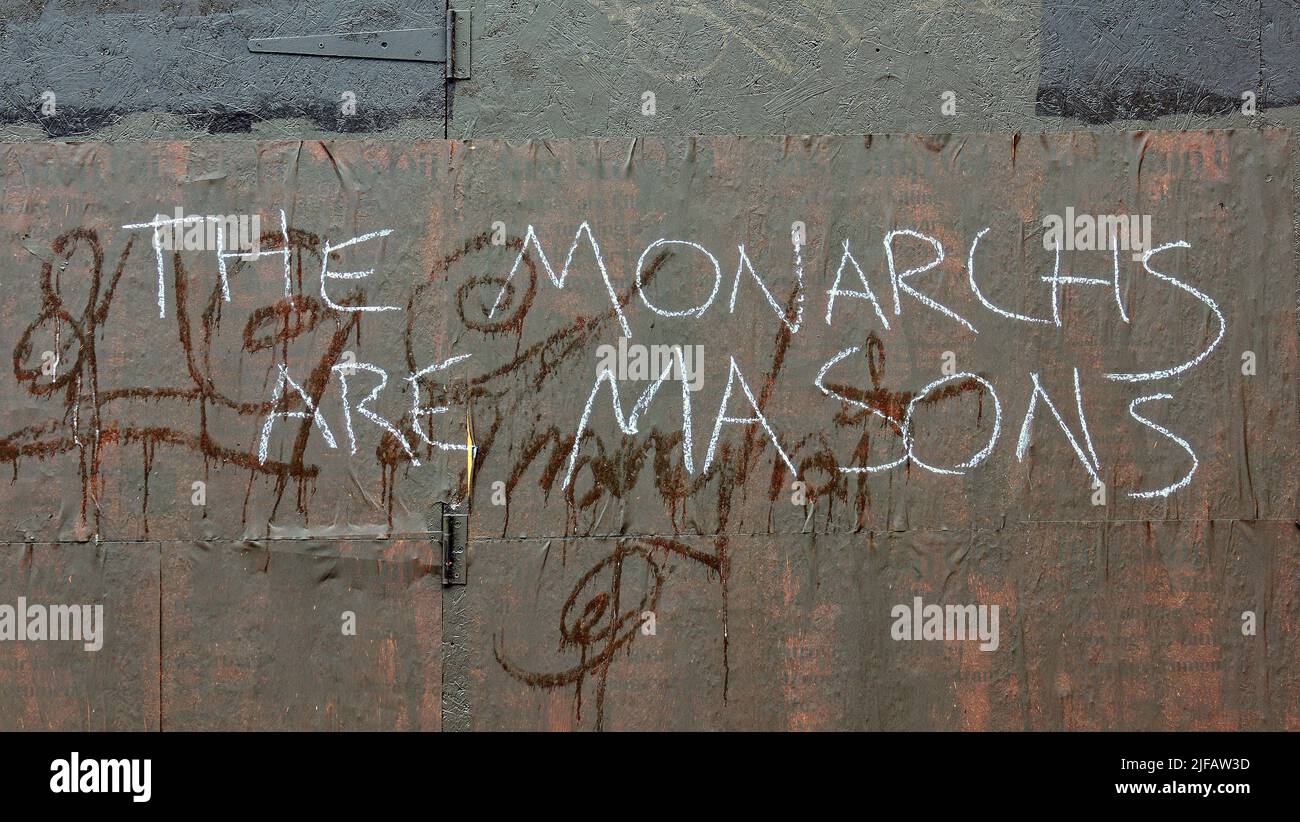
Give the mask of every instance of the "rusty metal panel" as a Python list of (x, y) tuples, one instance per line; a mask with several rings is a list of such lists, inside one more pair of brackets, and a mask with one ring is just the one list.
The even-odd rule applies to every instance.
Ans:
[[(481, 595), (471, 601), (467, 623), (473, 638), (469, 716), (475, 729), (1054, 730), (1216, 730), (1294, 727), (1300, 714), (1295, 604), (1298, 538), (1294, 523), (1221, 522), (1028, 524), (997, 531), (942, 530), (823, 535), (537, 540), (477, 544), (473, 567)], [(962, 642), (897, 642), (890, 639), (891, 606), (918, 598), (928, 602), (999, 604), (1000, 643), (991, 653)], [(1259, 637), (1242, 637), (1240, 613), (1248, 607), (1275, 615)], [(654, 633), (643, 631), (645, 612), (655, 613)]]
[[(614, 282), (611, 298), (584, 235), (562, 291), (532, 246), (493, 317), (502, 274), (470, 281), (480, 297), (457, 302), (475, 356), (511, 365), (483, 382), (491, 402), (475, 398), (477, 461), (470, 577), (474, 595), (465, 599), (469, 728), (1294, 728), (1294, 607), (1296, 546), (1294, 269), (1288, 251), (1291, 198), (1285, 135), (1208, 133), (1179, 135), (640, 141), (621, 147), (543, 143), (511, 174), (509, 209), (496, 202), (498, 157), (480, 145), (467, 210), (479, 225), (522, 210), (558, 273), (579, 222), (588, 218)], [(621, 421), (599, 376), (600, 348), (623, 337), (631, 344), (702, 346), (703, 384), (690, 398), (694, 437), (687, 440), (677, 385), (655, 396), (634, 427), (625, 420), (651, 382), (618, 353)], [(891, 610), (920, 596), (931, 602), (1001, 604), (1003, 645), (987, 654), (959, 644), (892, 642)], [(1045, 214), (1150, 215), (1152, 230), (1151, 258), (1070, 247), (1057, 258), (1043, 247)], [(939, 240), (946, 253), (919, 291), (969, 325), (909, 292), (894, 296), (883, 236), (901, 228)], [(874, 474), (840, 469), (897, 462), (910, 406), (912, 459)], [(743, 375), (773, 432), (724, 418), (754, 416), (739, 381)], [(1275, 621), (1263, 643), (1241, 632), (1245, 611)], [(896, 272), (926, 265), (932, 257), (914, 244), (897, 253)], [(856, 295), (830, 309), (828, 295), (840, 270)], [(773, 307), (738, 260), (740, 244), (773, 295)], [(1066, 278), (1055, 312), (1042, 283), (1055, 272)], [(1027, 426), (1035, 378), (1057, 411), (1039, 403)], [(798, 260), (788, 238), (795, 222), (808, 232)], [(866, 280), (842, 264), (846, 241)], [(643, 633), (643, 614), (652, 612), (658, 632)], [(648, 283), (642, 294), (629, 282), (639, 269)]]
[[(441, 718), (441, 585), (420, 545), (349, 545), (356, 540), (330, 542), (280, 540), (270, 544), (234, 546), (215, 542), (172, 547), (163, 559), (162, 727), (167, 730), (438, 730)], [(343, 630), (349, 617), (356, 623), (353, 634)]]
[[(393, 457), (383, 430), (356, 413), (355, 447), (344, 422), (337, 363), (370, 360), (392, 369), (388, 391), (370, 408), (394, 420), (412, 403), (405, 377), (448, 349), (440, 323), (442, 292), (420, 282), (433, 267), (423, 241), (430, 225), (454, 220), (440, 180), (452, 147), (441, 143), (410, 152), (395, 145), (336, 148), (337, 165), (327, 144), (9, 146), (4, 158), (6, 268), (15, 287), (6, 288), (3, 346), (14, 353), (13, 390), (0, 401), (7, 424), (0, 453), (15, 472), (0, 494), (6, 539), (242, 539), (423, 535), (433, 503), (448, 496), (465, 461), (430, 446), (418, 472)], [(216, 251), (210, 248), (155, 254), (152, 229), (124, 229), (179, 209), (190, 215), (259, 215), (263, 252), (256, 261), (229, 259), (224, 290)], [(334, 253), (338, 271), (354, 271), (382, 260), (381, 274), (359, 286), (335, 279), (335, 297), (401, 306), (394, 312), (335, 312), (321, 295), (321, 252), (327, 238), (337, 244), (383, 227), (396, 232), (392, 242), (372, 242)], [(309, 435), (313, 420), (276, 418), (264, 456), (258, 447), (282, 365), (289, 379), (281, 388), (281, 409), (301, 386), (326, 414), (331, 441)], [(355, 405), (380, 377), (360, 368), (351, 375)], [(463, 407), (449, 437), (464, 443)], [(441, 374), (423, 385), (425, 402)], [(386, 193), (378, 198), (364, 193), (378, 184)]]
[(86, 643), (92, 632), (83, 632), (81, 641), (15, 641), (12, 636), (0, 644), (0, 730), (83, 730), (146, 731), (159, 729), (159, 653), (160, 645), (159, 546), (156, 542), (83, 544), (0, 544), (0, 605), (16, 608), (22, 596), (24, 606), (46, 609), (53, 605), (101, 608), (94, 631), (101, 647), (89, 651)]
[[(492, 272), (461, 285), (459, 344), (496, 368), (477, 380), (489, 402), (474, 398), (478, 463), (473, 532), (480, 535), (704, 534), (1002, 527), (1014, 521), (1089, 521), (1200, 518), (1295, 518), (1295, 333), (1289, 236), (1291, 192), (1285, 135), (1212, 132), (1183, 135), (984, 136), (648, 141), (589, 149), (582, 143), (539, 144), (514, 152), (508, 205), (497, 202), (499, 158), (479, 148), (465, 208), (470, 223), (489, 226), (495, 214), (534, 226), (557, 273), (581, 221), (589, 220), (612, 275), (618, 309), (602, 284), (584, 234), (564, 289), (557, 289), (541, 263), (521, 264), (494, 318), (487, 315), (514, 254), (499, 252), (478, 265)], [(623, 316), (631, 333), (627, 345), (702, 347), (702, 387), (691, 394), (694, 473), (685, 467), (683, 408), (675, 383), (655, 397), (632, 435), (623, 435), (605, 383), (593, 394), (601, 345), (618, 346)], [(1149, 215), (1154, 245), (1188, 242), (1152, 258), (1153, 275), (1124, 251), (1116, 278), (1110, 252), (1044, 250), (1043, 215), (1114, 215)], [(944, 262), (917, 279), (916, 296), (892, 287), (883, 237), (904, 228), (941, 242)], [(1134, 400), (1164, 393), (1132, 410), (1190, 442), (1198, 465), (1188, 486), (1157, 496), (1139, 496), (1175, 485), (1191, 468), (1189, 453), (1129, 413)], [(929, 265), (938, 252), (924, 239), (896, 238), (896, 273)], [(889, 466), (904, 453), (900, 426), (914, 404), (914, 461), (888, 470), (846, 474), (838, 469)], [(776, 449), (761, 428), (716, 421), (749, 415), (742, 378), (779, 438)], [(1073, 432), (1068, 437), (1039, 398), (1022, 456), (1018, 445), (1036, 380)], [(626, 415), (651, 380), (627, 382), (619, 395)], [(747, 267), (737, 279), (740, 245), (780, 309), (775, 311)], [(1053, 322), (1053, 271), (1100, 282), (1060, 285)], [(865, 293), (854, 259), (876, 299), (838, 296), (831, 312), (830, 288)], [(505, 483), (505, 505), (482, 505), (486, 483)], [(789, 237), (792, 224), (803, 224), (808, 239), (796, 263)], [(790, 504), (796, 473), (815, 503)], [(576, 456), (571, 445), (588, 399), (591, 413)], [(637, 293), (631, 273), (644, 250), (645, 292)], [(737, 369), (725, 414), (719, 412), (733, 358)], [(988, 309), (970, 287), (971, 249), (977, 238), (975, 279)], [(1106, 505), (1093, 505), (1094, 478), (1107, 484)], [(703, 250), (653, 244), (663, 238), (700, 243)], [(1247, 350), (1256, 362), (1255, 377), (1241, 373)], [(1130, 381), (1149, 373), (1177, 369), (1170, 378)], [(946, 377), (944, 363), (980, 379)], [(662, 316), (699, 307), (703, 315)], [(719, 429), (712, 464), (707, 448)]]
[[(430, 694), (442, 693), (459, 727), (883, 727), (888, 728), (1295, 727), (1297, 367), (1288, 134), (1259, 132), (732, 138), (510, 143), (373, 142), (4, 147), (0, 349), (14, 352), (11, 390), (0, 396), (0, 453), (13, 475), (0, 489), (0, 526), (7, 540), (161, 540), (163, 726), (428, 727)], [(351, 601), (322, 569), (370, 567), (321, 558), (312, 545), (379, 559), (356, 596), (401, 651), (353, 650), (356, 670), (326, 660), (308, 685), (293, 654), (324, 639)], [(893, 641), (892, 613), (915, 600), (1002, 608), (997, 648)], [(260, 215), (260, 256), (219, 258), (210, 246), (155, 253), (149, 220), (180, 207), (189, 215)], [(433, 541), (440, 501), (470, 503), (468, 584), (441, 619)], [(402, 696), (381, 708), (339, 696), (350, 681), (370, 695), (394, 685)], [(427, 655), (444, 633), (460, 655), (433, 674)], [(672, 376), (671, 349), (684, 351), (685, 380)], [(1125, 228), (1122, 250), (1096, 247)], [(1239, 629), (1245, 611), (1259, 619), (1255, 635)]]

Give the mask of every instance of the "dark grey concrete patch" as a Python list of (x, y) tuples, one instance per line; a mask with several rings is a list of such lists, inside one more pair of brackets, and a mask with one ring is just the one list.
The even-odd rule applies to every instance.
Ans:
[(1265, 10), (1262, 33), (1263, 98), (1266, 104), (1275, 107), (1300, 103), (1300, 0), (1263, 0)]
[(1121, 2), (1076, 3), (1065, 0), (1044, 0), (1041, 39), (1041, 68), (1036, 108), (1039, 115), (1070, 117), (1094, 124), (1124, 119), (1150, 120), (1173, 114), (1227, 114), (1242, 106), (1245, 92), (1254, 92), (1258, 106), (1290, 106), (1300, 100), (1300, 73), (1296, 60), (1296, 19), (1300, 12), (1295, 0), (1221, 0), (1193, 3), (1182, 0), (1147, 0), (1141, 3)]
[[(436, 26), (442, 20), (441, 5), (405, 0), (343, 0), (326, 4), (299, 2), (288, 4), (254, 0), (171, 4), (160, 11), (129, 3), (99, 4), (78, 0), (71, 3), (34, 3), (22, 6), (0, 23), (0, 124), (33, 123), (53, 138), (88, 134), (108, 127), (125, 115), (146, 111), (180, 114), (192, 128), (213, 133), (250, 132), (258, 122), (284, 118), (306, 118), (321, 130), (349, 133), (379, 131), (407, 118), (443, 119), (446, 107), (442, 64), (249, 53), (246, 40), (257, 37)], [(355, 113), (343, 114), (344, 92), (355, 94)], [(47, 92), (53, 93), (54, 111), (42, 107)]]

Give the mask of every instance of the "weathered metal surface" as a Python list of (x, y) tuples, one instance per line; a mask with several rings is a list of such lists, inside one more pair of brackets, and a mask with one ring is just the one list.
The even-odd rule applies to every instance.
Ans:
[[(159, 540), (163, 727), (428, 727), (440, 693), (449, 727), (1294, 727), (1300, 720), (1296, 684), (1296, 346), (1288, 135), (1269, 131), (1114, 135), (980, 135), (479, 143), (278, 143), (4, 147), (2, 349), (14, 351), (11, 390), (0, 396), (0, 456), (13, 470), (0, 492), (0, 525), (8, 540)], [(262, 256), (220, 267), (212, 248), (155, 255), (147, 222), (178, 207), (188, 214), (261, 215)], [(998, 648), (891, 640), (891, 609), (921, 595), (927, 602), (996, 604), (1003, 610)], [(1044, 216), (1149, 215), (1151, 242), (1119, 252), (1044, 247)], [(468, 586), (448, 598), (445, 628), (434, 544), (438, 501), (470, 501)], [(697, 391), (637, 370), (619, 348), (679, 345), (700, 367)], [(333, 660), (342, 609), (380, 633)], [(319, 421), (288, 384), (275, 396), (282, 372), (305, 389)], [(1243, 611), (1258, 614), (1258, 635), (1241, 633)], [(339, 590), (336, 572), (363, 593)]]
[[(541, 265), (521, 266), (495, 319), (485, 316), (501, 287), (497, 280), (470, 281), (458, 305), (468, 329), (457, 340), (476, 360), (513, 365), (509, 392), (484, 382), (492, 402), (475, 399), (476, 485), (504, 481), (505, 505), (475, 507), (475, 534), (500, 536), (786, 532), (879, 529), (1002, 527), (1007, 521), (1293, 517), (1297, 490), (1284, 454), (1293, 454), (1295, 397), (1282, 383), (1295, 354), (1293, 306), (1277, 299), (1294, 281), (1286, 246), (1290, 197), (1285, 138), (1206, 133), (1186, 136), (965, 137), (651, 141), (601, 147), (600, 160), (570, 144), (534, 146), (536, 169), (513, 173), (509, 214), (495, 202), (497, 157), (478, 150), (464, 213), (472, 223), (490, 225), (493, 217), (535, 225), (557, 274), (580, 221), (590, 220), (620, 300), (615, 312), (584, 234), (564, 290), (556, 289)], [(684, 470), (681, 399), (673, 382), (644, 413), (636, 437), (622, 435), (605, 385), (596, 393), (580, 453), (569, 448), (597, 374), (597, 349), (621, 337), (620, 311), (633, 334), (628, 344), (703, 346), (703, 387), (692, 395), (695, 474)], [(1119, 279), (1129, 323), (1114, 298), (1111, 252), (1064, 251), (1059, 273), (1102, 280), (1101, 284), (1060, 286), (1060, 327), (1052, 321), (1053, 253), (1044, 249), (1041, 217), (1070, 208), (1079, 214), (1149, 213), (1155, 245), (1186, 240), (1192, 247), (1162, 251), (1152, 267), (1193, 278), (1215, 307), (1150, 274), (1122, 251)], [(1084, 452), (1076, 406), (1084, 405), (1099, 476), (1112, 490), (1106, 507), (1091, 504), (1091, 476), (1045, 408), (1038, 410), (1025, 459), (1015, 453), (1033, 386), (1033, 374), (1069, 421)], [(945, 262), (920, 278), (922, 298), (891, 288), (883, 238), (896, 229), (913, 229), (941, 241)], [(1174, 397), (1148, 409), (1162, 420), (1194, 419), (1199, 468), (1185, 492), (1147, 499), (1129, 497), (1179, 481), (1192, 461), (1130, 415), (1130, 402), (1166, 389)], [(902, 455), (902, 435), (872, 415), (875, 408), (900, 422), (915, 399), (917, 457), (938, 469), (953, 470), (993, 441), (987, 460), (958, 477), (916, 467), (845, 475), (838, 468), (887, 465)], [(749, 414), (739, 378), (772, 410), (766, 421), (778, 432), (784, 457), (751, 431), (725, 423), (710, 466), (707, 449), (719, 418)], [(929, 264), (935, 253), (924, 239), (896, 238), (896, 272)], [(710, 300), (715, 270), (702, 252), (681, 246), (650, 246), (662, 237), (699, 243), (718, 260), (717, 290), (702, 316), (666, 317), (654, 312), (694, 309)], [(883, 323), (868, 299), (839, 296), (829, 323), (831, 286), (862, 292), (863, 284), (843, 255), (846, 241), (881, 307)], [(1047, 322), (1012, 320), (983, 305), (968, 283), (971, 245), (985, 227), (975, 258), (977, 285), (993, 305)], [(753, 266), (798, 332), (792, 334), (746, 268), (736, 277), (741, 244)], [(1167, 381), (1130, 382), (1124, 375), (1181, 367), (1212, 348), (1213, 355)], [(1241, 354), (1267, 356), (1274, 383), (1242, 377)], [(942, 377), (946, 351), (957, 371), (974, 372), (989, 385), (948, 379), (919, 398), (921, 389)], [(797, 289), (790, 229), (804, 222), (803, 289)], [(789, 502), (794, 474), (805, 480), (818, 503), (806, 508)], [(825, 373), (825, 388), (860, 403), (847, 406), (815, 386), (820, 369), (853, 347)], [(645, 301), (632, 283), (638, 258), (647, 247)], [(725, 414), (719, 413), (732, 357), (738, 373)], [(621, 390), (624, 415), (651, 380)], [(507, 272), (514, 256), (504, 250), (486, 268)], [(1259, 244), (1239, 251), (1236, 237), (1255, 232)], [(960, 316), (960, 321), (924, 304), (930, 297)]]
[(160, 702), (160, 544), (148, 542), (120, 543), (0, 544), (0, 594), (5, 605), (15, 608), (21, 596), (31, 605), (102, 605), (102, 647), (90, 652), (82, 641), (9, 641), (0, 642), (0, 730), (100, 730), (133, 731), (159, 730)]
[(327, 3), (232, 0), (167, 4), (78, 0), (58, 2), (7, 0), (0, 28), (0, 124), (32, 124), (53, 137), (79, 136), (112, 126), (119, 119), (142, 112), (179, 116), (190, 129), (213, 132), (250, 132), (266, 122), (287, 118), (306, 118), (313, 127), (338, 132), (373, 132), (409, 119), (444, 121), (446, 98), (443, 70), (426, 64), (249, 52), (250, 38), (443, 26), (444, 6), (410, 0), (333, 0)]
[[(441, 584), (424, 546), (408, 543), (393, 546), (344, 543), (345, 555), (339, 555), (339, 542), (277, 541), (270, 544), (235, 546), (219, 543), (169, 544), (162, 571), (162, 729), (167, 730), (439, 730), (441, 721)], [(355, 635), (341, 630), (349, 613), (356, 619)]]
[(248, 41), (249, 50), (255, 52), (369, 59), (409, 60), (419, 62), (445, 62), (447, 58), (448, 33), (445, 26), (432, 28), (320, 34), (312, 36), (297, 36), (253, 38)]
[(1066, 116), (1097, 124), (1119, 119), (1149, 119), (1172, 114), (1223, 114), (1237, 112), (1249, 103), (1248, 114), (1257, 114), (1262, 107), (1279, 108), (1300, 103), (1300, 72), (1296, 58), (1300, 51), (1300, 5), (1294, 0), (1214, 0), (1189, 4), (1178, 0), (1151, 0), (1138, 4), (1123, 2), (1072, 3), (1067, 0), (1043, 0), (1041, 58), (1037, 107), (1039, 114)]
[[(475, 68), (471, 79), (452, 87), (450, 137), (554, 138), (703, 134), (863, 133), (896, 130), (912, 131), (987, 128), (1052, 128), (1047, 117), (1034, 126), (1034, 95), (1043, 4), (1038, 0), (992, 0), (986, 3), (898, 3), (881, 0), (806, 0), (796, 3), (690, 3), (620, 0), (453, 0), (454, 7), (474, 10)], [(945, 91), (956, 95), (956, 118), (941, 112)], [(655, 95), (653, 111), (645, 109), (646, 93)]]
[[(591, 351), (620, 337), (619, 316), (601, 287), (585, 237), (574, 258), (588, 263), (558, 292), (541, 266), (519, 269), (495, 339), (472, 340), (476, 358), (498, 346), (526, 389), (474, 405), (479, 456), (466, 624), (468, 727), (1087, 728), (1295, 727), (1295, 632), (1295, 330), (1288, 245), (1290, 205), (1285, 139), (1220, 133), (1182, 135), (641, 142), (601, 163), (562, 144), (536, 149), (538, 170), (518, 174), (511, 201), (528, 214), (557, 273), (578, 221), (590, 218), (635, 342), (703, 347), (703, 386), (692, 396), (694, 475), (685, 467), (682, 405), (673, 382), (643, 412), (635, 434), (625, 436), (602, 385), (575, 457), (571, 440), (597, 377)], [(1191, 247), (1165, 273), (1193, 284), (1215, 308), (1148, 272), (1125, 251), (1119, 265), (1124, 318), (1114, 296), (1110, 252), (1064, 252), (1060, 272), (1102, 282), (1062, 288), (1060, 326), (1012, 320), (984, 306), (969, 286), (971, 241), (986, 226), (976, 277), (991, 304), (1027, 316), (1050, 318), (1052, 254), (1043, 250), (1040, 218), (1068, 206), (1083, 214), (1151, 213), (1155, 246), (1185, 240)], [(930, 602), (1001, 604), (1004, 645), (987, 655), (966, 644), (892, 642), (891, 609), (918, 596)], [(881, 238), (902, 227), (939, 238), (947, 254), (923, 292), (970, 322), (970, 329), (904, 293), (895, 309)], [(900, 445), (867, 405), (898, 421), (915, 400), (917, 458), (949, 470), (993, 442), (987, 460), (955, 477), (910, 464), (866, 476), (837, 469), (897, 460)], [(656, 238), (697, 241), (721, 260), (722, 284), (710, 303), (711, 263), (698, 250), (645, 258), (650, 304), (675, 312), (709, 303), (699, 316), (663, 317), (621, 284)], [(725, 425), (713, 466), (703, 465), (718, 417), (751, 416), (738, 383), (724, 402), (733, 357), (795, 469), (791, 472), (759, 425)], [(1147, 499), (1187, 474), (1189, 455), (1136, 421), (1137, 399), (1168, 392), (1167, 428), (1184, 430), (1198, 466), (1187, 487)], [(847, 240), (892, 327), (864, 299), (827, 304)], [(1016, 452), (1030, 402), (1034, 373), (1074, 431), (1079, 453), (1040, 405), (1021, 461)], [(1084, 411), (1109, 499), (1096, 506), (1079, 418)], [(1277, 632), (1259, 644), (1241, 634), (1244, 611), (1269, 612)], [(774, 312), (746, 269), (731, 307), (740, 243), (776, 299)], [(839, 351), (859, 347), (825, 383), (856, 406), (816, 390), (816, 375)], [(807, 224), (801, 291), (787, 234), (794, 220)], [(1241, 373), (1245, 352), (1270, 352), (1269, 381)], [(944, 356), (989, 382), (984, 391), (961, 377), (941, 382)], [(1178, 368), (1213, 350), (1177, 376), (1135, 382), (1107, 377)], [(650, 381), (620, 382), (625, 416)], [(466, 205), (486, 223), (495, 204), (485, 196)], [(792, 505), (794, 475), (806, 482), (810, 504)], [(483, 505), (491, 481), (503, 482), (503, 505)], [(501, 186), (487, 170), (473, 176), (485, 195)], [(478, 306), (490, 306), (501, 284), (488, 278)], [(994, 435), (992, 392), (1001, 399), (1001, 434)], [(657, 633), (641, 632), (643, 613), (654, 612)], [(850, 267), (841, 288), (863, 289)], [(897, 266), (926, 264), (926, 252)]]
[[(1093, 730), (1294, 728), (1300, 717), (1297, 675), (1297, 533), (1293, 522), (1023, 524), (996, 530), (865, 532), (861, 534), (734, 536), (718, 539), (537, 540), (478, 543), (473, 570), (480, 595), (469, 599), (476, 657), (470, 673), (470, 726), (479, 729), (992, 730)], [(892, 641), (890, 608), (916, 597), (928, 602), (999, 604), (1001, 641), (997, 651), (982, 652), (971, 642)], [(1270, 613), (1269, 627), (1253, 638), (1240, 634), (1242, 602)], [(639, 615), (648, 610), (656, 614), (656, 634), (645, 635)], [(593, 612), (604, 617), (593, 630), (580, 627)], [(624, 621), (611, 633), (603, 632), (613, 612)]]
[[(463, 483), (464, 454), (427, 447), (421, 470), (410, 472), (388, 454), (382, 430), (357, 413), (353, 445), (343, 415), (338, 362), (374, 360), (392, 371), (389, 386), (373, 410), (395, 420), (412, 405), (407, 375), (446, 356), (440, 290), (422, 284), (432, 267), (428, 226), (455, 218), (431, 176), (445, 163), (451, 146), (428, 146), (418, 151), (352, 146), (338, 150), (322, 144), (237, 145), (170, 144), (158, 146), (10, 147), (4, 158), (6, 268), (20, 275), (25, 286), (7, 290), (4, 344), (16, 354), (13, 374), (19, 389), (1, 400), (6, 421), (4, 457), (17, 471), (3, 493), (6, 540), (52, 538), (241, 540), (292, 537), (388, 536), (426, 533), (432, 504)], [(264, 254), (257, 261), (228, 260), (226, 303), (215, 249), (163, 253), (162, 299), (152, 229), (123, 229), (179, 208), (192, 215), (260, 215)], [(358, 289), (351, 280), (331, 280), (334, 297), (407, 307), (399, 312), (333, 312), (321, 294), (321, 252), (327, 239), (337, 244), (380, 228), (396, 231), (393, 241), (374, 240), (337, 253), (336, 270), (355, 271), (382, 260), (381, 272)], [(268, 432), (265, 459), (258, 448), (281, 367), (321, 405), (335, 448), (301, 419), (281, 418)], [(424, 426), (464, 446), (464, 408), (459, 415), (423, 416)], [(373, 388), (376, 374), (360, 369), (350, 376), (354, 391)], [(286, 300), (283, 210), (289, 238), (290, 298)], [(70, 215), (65, 204), (80, 187), (80, 214)], [(441, 378), (437, 373), (423, 383), (423, 405)], [(284, 382), (281, 394), (299, 400), (292, 386)], [(203, 504), (196, 504), (197, 483), (203, 483)]]
[[(1300, 85), (1296, 59), (1296, 0), (1241, 0), (1066, 3), (1052, 0), (893, 3), (879, 0), (804, 0), (798, 3), (690, 3), (613, 0), (465, 0), (433, 4), (396, 0), (340, 0), (317, 4), (238, 0), (176, 0), (163, 6), (137, 0), (10, 0), (0, 19), (0, 131), (15, 139), (52, 135), (111, 139), (173, 139), (205, 132), (244, 133), (251, 139), (385, 131), (398, 137), (530, 138), (716, 134), (833, 133), (1057, 129), (1084, 121), (1163, 117), (1171, 128), (1294, 124)], [(248, 37), (441, 26), (445, 4), (475, 16), (473, 39), (458, 36), (456, 46), (473, 46), (475, 70), (443, 88), (436, 71), (390, 64), (241, 54)], [(1257, 115), (1241, 112), (1241, 93), (1257, 93)], [(344, 114), (341, 93), (355, 92), (357, 112)], [(61, 101), (57, 114), (43, 111), (46, 91)], [(654, 112), (643, 111), (645, 93), (655, 94)]]

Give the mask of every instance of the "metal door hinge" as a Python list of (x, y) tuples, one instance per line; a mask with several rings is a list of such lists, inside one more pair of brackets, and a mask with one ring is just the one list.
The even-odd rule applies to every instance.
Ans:
[(466, 550), (468, 523), (468, 514), (467, 510), (448, 503), (439, 503), (441, 514), (440, 541), (442, 567), (442, 580), (444, 585), (465, 585), (467, 580), (466, 567)]
[(471, 49), (472, 37), (471, 14), (470, 10), (459, 10), (451, 9), (448, 15), (447, 38), (447, 78), (452, 79), (468, 79), (471, 75)]
[(450, 10), (445, 25), (441, 27), (342, 33), (329, 33), (301, 36), (253, 38), (248, 41), (248, 51), (258, 53), (308, 55), (362, 59), (380, 59), (440, 63), (445, 64), (445, 76), (450, 79), (467, 79), (470, 75), (471, 13), (467, 10)]

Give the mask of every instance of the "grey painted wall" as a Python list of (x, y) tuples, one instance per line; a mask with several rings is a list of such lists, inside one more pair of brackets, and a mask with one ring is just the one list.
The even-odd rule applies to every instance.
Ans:
[[(11, 2), (0, 22), (0, 118), (16, 133), (67, 138), (147, 139), (169, 134), (285, 134), (315, 130), (344, 133), (371, 133), (400, 126), (399, 133), (418, 131), (442, 136), (446, 91), (440, 64), (250, 53), (248, 38), (439, 26), (443, 11), (421, 0), (342, 0), (330, 3), (241, 0), (165, 3), (162, 12), (151, 2), (65, 2)], [(53, 91), (57, 114), (42, 114), (42, 94)], [(346, 92), (357, 96), (356, 111), (345, 116), (340, 109)]]
[[(248, 54), (247, 37), (434, 25), (446, 0), (337, 0), (326, 4), (256, 0), (186, 0), (171, 3), (7, 0), (0, 24), (0, 133), (6, 139), (61, 137), (128, 139), (202, 135), (265, 137), (355, 133), (460, 138), (1060, 129), (1101, 122), (1120, 128), (1291, 125), (1300, 89), (1297, 0), (1241, 0), (1072, 3), (1061, 0), (923, 0), (902, 4), (871, 0), (814, 0), (798, 3), (683, 2), (608, 0), (451, 0), (451, 5), (473, 11), (473, 74), (444, 92), (439, 65)], [(1249, 119), (1237, 109), (1243, 91), (1256, 91), (1263, 114)], [(48, 89), (59, 95), (60, 115), (42, 117), (39, 98)], [(344, 90), (357, 93), (357, 114), (343, 117), (338, 108)], [(944, 91), (956, 94), (957, 115), (947, 118), (940, 111)], [(642, 115), (642, 94), (656, 94), (655, 115)]]

